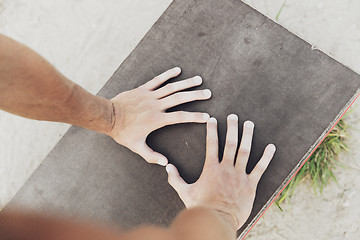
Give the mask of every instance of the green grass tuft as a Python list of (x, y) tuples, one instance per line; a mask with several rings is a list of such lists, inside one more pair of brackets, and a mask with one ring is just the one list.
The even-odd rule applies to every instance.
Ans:
[(298, 184), (306, 180), (310, 181), (316, 195), (318, 191), (322, 194), (324, 188), (329, 182), (333, 181), (337, 182), (334, 171), (337, 167), (345, 167), (338, 160), (336, 156), (343, 151), (347, 151), (348, 147), (345, 141), (350, 138), (348, 131), (349, 127), (346, 123), (346, 116), (352, 111), (348, 111), (343, 117), (325, 138), (303, 166), (280, 194), (275, 202), (281, 211), (280, 203), (291, 198)]

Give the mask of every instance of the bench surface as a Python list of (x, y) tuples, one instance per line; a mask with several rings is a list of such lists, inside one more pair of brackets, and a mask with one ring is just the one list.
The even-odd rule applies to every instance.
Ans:
[[(237, 233), (243, 237), (288, 180), (305, 160), (354, 98), (360, 85), (360, 76), (318, 50), (313, 50), (309, 44), (245, 4), (239, 0), (175, 0), (164, 13), (134, 50), (121, 65), (98, 94), (109, 99), (120, 92), (135, 88), (168, 69), (178, 65), (184, 72), (173, 81), (201, 74), (204, 80), (202, 88), (211, 88), (213, 95), (210, 100), (185, 104), (170, 110), (205, 111), (217, 118), (219, 123), (220, 152), (222, 152), (226, 134), (226, 116), (231, 113), (238, 114), (240, 124), (249, 119), (256, 123), (252, 152), (246, 171), (251, 171), (268, 143), (274, 143), (278, 148), (272, 162), (260, 181), (252, 213), (247, 223)], [(111, 222), (129, 228), (144, 224), (168, 225), (184, 206), (174, 190), (168, 184), (164, 167), (148, 164), (136, 154), (118, 144), (109, 137), (77, 127), (71, 127), (10, 203), (9, 207), (19, 205), (38, 210), (57, 210), (69, 215), (88, 217)], [(150, 135), (147, 141), (151, 147), (167, 156), (170, 162), (176, 165), (187, 183), (196, 181), (202, 171), (205, 155), (205, 139), (206, 133), (204, 124), (181, 124), (160, 129)]]

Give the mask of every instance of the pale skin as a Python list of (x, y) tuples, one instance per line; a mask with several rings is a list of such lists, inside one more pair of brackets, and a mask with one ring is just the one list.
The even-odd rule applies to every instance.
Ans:
[(146, 141), (146, 136), (155, 130), (168, 125), (191, 122), (204, 123), (210, 118), (209, 114), (205, 113), (199, 113), (176, 111), (178, 112), (165, 113), (165, 110), (180, 104), (197, 100), (205, 100), (210, 98), (211, 94), (210, 90), (202, 90), (183, 92), (177, 93), (178, 91), (200, 85), (202, 81), (201, 77), (197, 76), (193, 78), (169, 84), (157, 90), (160, 85), (169, 79), (178, 76), (181, 72), (180, 68), (173, 68), (141, 86), (135, 89), (121, 93), (111, 100), (115, 110), (115, 120), (114, 126), (109, 135), (113, 137), (118, 143), (127, 147), (141, 156), (150, 163), (157, 163), (164, 166), (168, 163), (167, 158), (161, 154), (154, 151), (147, 146)]
[[(141, 239), (145, 236), (149, 239), (235, 239), (236, 232), (245, 222), (250, 214), (255, 196), (257, 184), (272, 158), (276, 147), (270, 143), (265, 149), (264, 154), (250, 174), (246, 174), (245, 169), (249, 156), (254, 128), (252, 121), (245, 121), (239, 149), (237, 149), (238, 141), (238, 117), (233, 114), (228, 116), (228, 128), (223, 160), (219, 161), (218, 150), (217, 121), (205, 113), (176, 112), (166, 113), (166, 109), (187, 102), (210, 99), (211, 95), (210, 90), (182, 91), (192, 87), (201, 85), (202, 80), (199, 76), (158, 87), (168, 80), (179, 75), (181, 71), (178, 67), (171, 69), (135, 89), (121, 93), (109, 100), (91, 94), (65, 77), (40, 56), (25, 46), (0, 34), (0, 109), (25, 117), (40, 120), (64, 122), (82, 127), (108, 135), (118, 142), (141, 156), (150, 163), (157, 163), (166, 167), (169, 178), (169, 183), (177, 192), (187, 208), (180, 212), (168, 228), (153, 226), (143, 227), (127, 232), (62, 219), (48, 218), (40, 215), (9, 210), (0, 214), (0, 239), (110, 239)], [(196, 183), (188, 184), (182, 180), (175, 166), (169, 163), (165, 156), (150, 149), (146, 143), (146, 138), (152, 131), (167, 125), (189, 122), (207, 123), (206, 158), (202, 174)]]
[[(242, 139), (238, 151), (238, 116), (232, 114), (227, 117), (227, 123), (228, 127), (224, 152), (222, 161), (219, 163), (218, 154), (218, 146), (217, 123), (216, 118), (210, 118), (207, 124), (207, 136), (206, 157), (202, 173), (198, 180), (192, 184), (187, 184), (180, 176), (174, 165), (168, 164), (166, 168), (169, 175), (169, 184), (178, 192), (179, 196), (188, 208), (199, 206), (206, 206), (219, 212), (227, 216), (228, 222), (235, 231), (243, 225), (250, 215), (255, 196), (257, 185), (263, 173), (266, 169), (272, 158), (275, 152), (275, 147), (272, 143), (266, 147), (263, 155), (253, 170), (250, 174), (246, 174), (246, 166), (250, 153), (254, 127), (254, 123), (250, 121), (244, 122)], [(237, 150), (238, 154), (235, 163), (235, 155)]]

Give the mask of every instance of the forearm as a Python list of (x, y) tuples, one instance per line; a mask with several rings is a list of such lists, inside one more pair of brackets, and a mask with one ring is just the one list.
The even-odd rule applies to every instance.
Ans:
[(122, 235), (119, 231), (102, 226), (91, 224), (85, 222), (65, 219), (51, 216), (45, 216), (30, 212), (22, 212), (10, 210), (3, 210), (0, 214), (0, 239), (5, 240), (21, 240), (25, 239), (30, 240), (85, 240), (123, 240)]
[(178, 215), (170, 227), (167, 229), (151, 226), (138, 228), (126, 233), (122, 233), (113, 229), (106, 228), (89, 224), (89, 223), (69, 221), (68, 220), (42, 216), (32, 213), (28, 213), (13, 211), (0, 212), (0, 239), (15, 240), (25, 239), (32, 240), (45, 240), (49, 239), (58, 240), (79, 240), (83, 239), (92, 240), (104, 239), (113, 240), (132, 240), (144, 238), (151, 240), (166, 240), (194, 239), (219, 240), (217, 239), (227, 240), (234, 240), (236, 232), (231, 223), (232, 219), (219, 215), (212, 210), (205, 208), (195, 208), (185, 210)]
[(27, 47), (0, 34), (0, 109), (21, 116), (33, 119), (40, 120), (63, 122), (79, 126), (96, 131), (104, 133), (109, 133), (113, 123), (113, 108), (110, 101), (93, 95), (65, 77), (43, 58)]
[[(113, 236), (108, 239), (131, 240), (142, 239), (145, 235), (147, 240), (180, 240), (184, 239), (225, 240), (236, 240), (236, 229), (234, 219), (229, 215), (225, 215), (209, 208), (199, 207), (187, 209), (179, 213), (169, 228), (163, 228), (156, 226), (146, 226), (137, 228), (128, 232), (118, 233), (114, 235), (109, 235), (115, 233), (111, 231), (106, 231), (102, 228), (81, 224), (71, 225), (73, 224), (65, 224), (60, 221), (57, 223), (67, 227), (63, 228), (63, 236), (72, 236), (75, 229), (76, 229), (89, 239), (98, 239), (93, 236), (100, 236), (104, 234), (103, 236)], [(54, 226), (54, 222), (44, 222), (43, 226), (47, 225)], [(40, 228), (46, 233), (49, 228), (47, 227)], [(66, 237), (58, 239), (67, 239), (69, 238)], [(51, 239), (51, 233), (49, 236)]]

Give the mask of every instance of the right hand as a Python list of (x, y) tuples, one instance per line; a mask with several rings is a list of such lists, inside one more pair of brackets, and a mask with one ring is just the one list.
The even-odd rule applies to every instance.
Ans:
[(148, 163), (156, 163), (165, 166), (168, 164), (167, 158), (161, 154), (151, 149), (146, 143), (146, 139), (149, 134), (154, 131), (165, 126), (174, 124), (195, 122), (196, 123), (206, 123), (210, 117), (209, 114), (200, 112), (188, 112), (184, 111), (166, 112), (166, 110), (175, 106), (193, 101), (202, 100), (206, 100), (211, 97), (211, 93), (209, 89), (199, 90), (182, 91), (202, 84), (202, 78), (198, 76), (184, 80), (166, 84), (163, 88), (160, 86), (169, 80), (177, 76), (181, 73), (181, 69), (177, 67), (163, 73), (144, 84), (134, 89), (123, 92), (111, 99), (113, 110), (113, 117), (114, 121), (112, 129), (108, 134), (117, 142), (143, 157)]
[(240, 228), (245, 223), (251, 212), (256, 192), (257, 185), (262, 175), (266, 169), (275, 152), (275, 147), (272, 143), (266, 147), (262, 157), (250, 174), (246, 174), (246, 168), (251, 148), (254, 125), (251, 121), (246, 121), (244, 125), (242, 138), (235, 164), (234, 162), (238, 144), (238, 117), (232, 114), (227, 117), (228, 127), (223, 160), (219, 164), (218, 148), (217, 122), (215, 118), (210, 118), (207, 123), (206, 158), (203, 170), (199, 179), (194, 184), (188, 184), (182, 179), (174, 165), (168, 164), (166, 168), (169, 175), (168, 178), (169, 183), (177, 192), (187, 208), (194, 207), (207, 207), (213, 210), (236, 230)]

